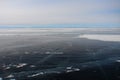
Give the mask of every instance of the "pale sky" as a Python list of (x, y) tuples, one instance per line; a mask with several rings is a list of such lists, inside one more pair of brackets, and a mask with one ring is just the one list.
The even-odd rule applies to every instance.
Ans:
[(0, 25), (19, 24), (72, 24), (89, 23), (120, 23), (120, 0), (0, 0)]

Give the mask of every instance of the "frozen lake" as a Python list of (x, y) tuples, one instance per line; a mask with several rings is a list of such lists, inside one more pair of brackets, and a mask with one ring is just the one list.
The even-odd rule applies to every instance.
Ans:
[[(120, 73), (120, 69), (119, 65), (120, 61), (120, 29), (118, 28), (22, 28), (18, 29), (0, 29), (0, 80), (70, 80), (72, 77), (72, 80), (116, 80), (120, 80), (120, 79), (118, 79)], [(108, 79), (104, 75), (104, 74), (108, 75)], [(88, 77), (92, 77), (96, 79), (93, 79)], [(60, 77), (63, 76), (63, 78)], [(115, 75), (112, 74), (114, 73)], [(83, 79), (81, 78), (84, 77)]]

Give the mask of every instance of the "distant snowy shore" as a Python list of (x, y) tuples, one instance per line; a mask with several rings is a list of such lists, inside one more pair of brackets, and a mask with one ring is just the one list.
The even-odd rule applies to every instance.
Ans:
[(81, 35), (77, 37), (79, 38), (83, 38), (92, 39), (105, 41), (119, 41), (120, 43), (120, 35), (102, 35), (94, 34), (90, 35), (88, 34), (84, 34), (86, 35)]

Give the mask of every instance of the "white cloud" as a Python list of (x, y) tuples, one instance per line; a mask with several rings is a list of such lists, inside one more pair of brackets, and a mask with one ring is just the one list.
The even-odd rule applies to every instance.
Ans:
[(0, 24), (45, 24), (68, 23), (94, 23), (98, 22), (103, 23), (101, 22), (107, 23), (111, 22), (115, 23), (119, 23), (120, 19), (119, 20), (120, 16), (118, 13), (118, 15), (114, 14), (110, 15), (109, 13), (105, 15), (106, 14), (99, 13), (101, 14), (95, 14), (96, 11), (104, 10), (119, 9), (120, 9), (120, 4), (119, 6), (120, 1), (118, 0), (83, 0), (60, 0), (62, 1), (56, 0), (0, 0)]

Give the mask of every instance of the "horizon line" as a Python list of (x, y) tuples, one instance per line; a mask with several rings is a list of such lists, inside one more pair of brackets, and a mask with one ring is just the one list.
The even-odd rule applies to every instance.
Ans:
[(113, 23), (109, 24), (110, 23), (99, 24), (95, 23), (87, 24), (81, 23), (83, 24), (15, 24), (7, 25), (9, 24), (4, 25), (0, 25), (0, 28), (120, 28), (120, 24)]

